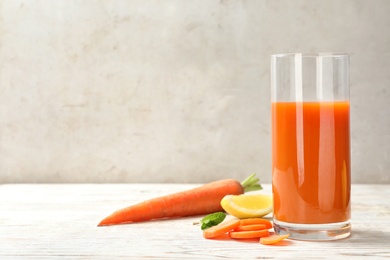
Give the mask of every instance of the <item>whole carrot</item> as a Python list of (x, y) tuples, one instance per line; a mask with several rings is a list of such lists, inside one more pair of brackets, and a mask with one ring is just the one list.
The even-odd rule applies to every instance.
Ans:
[(102, 220), (98, 225), (99, 226), (122, 224), (136, 222), (158, 219), (181, 217), (190, 216), (213, 213), (219, 211), (223, 211), (220, 202), (225, 195), (237, 195), (242, 194), (247, 191), (254, 190), (263, 188), (258, 183), (259, 179), (253, 174), (241, 183), (233, 179), (228, 179), (211, 182), (196, 188), (151, 199), (116, 211)]

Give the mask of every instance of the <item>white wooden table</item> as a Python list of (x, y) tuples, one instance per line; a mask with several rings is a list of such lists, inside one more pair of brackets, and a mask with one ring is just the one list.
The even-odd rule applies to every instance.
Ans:
[[(121, 258), (130, 259), (251, 259), (338, 259), (342, 257), (355, 258), (390, 258), (390, 185), (352, 185), (352, 237), (334, 242), (307, 242), (288, 240), (280, 246), (267, 246), (254, 242), (242, 242), (234, 240), (204, 240), (200, 227), (192, 224), (202, 216), (105, 227), (96, 227), (97, 223), (104, 217), (118, 209), (150, 198), (190, 188), (197, 185), (180, 184), (10, 184), (0, 185), (0, 259), (17, 259), (21, 258), (52, 259), (59, 258), (94, 259), (98, 258), (105, 259)], [(266, 193), (271, 191), (270, 185), (264, 185)]]

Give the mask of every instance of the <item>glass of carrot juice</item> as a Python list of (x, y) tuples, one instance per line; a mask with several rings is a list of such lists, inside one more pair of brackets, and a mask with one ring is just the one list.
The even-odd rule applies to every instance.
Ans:
[(350, 170), (350, 115), (349, 92), (349, 55), (341, 53), (292, 53), (271, 55), (271, 100), (272, 122), (272, 187), (274, 202), (274, 228), (276, 233), (281, 234), (289, 233), (291, 239), (306, 240), (333, 240), (348, 237), (351, 232), (350, 215), (350, 191), (351, 187)]

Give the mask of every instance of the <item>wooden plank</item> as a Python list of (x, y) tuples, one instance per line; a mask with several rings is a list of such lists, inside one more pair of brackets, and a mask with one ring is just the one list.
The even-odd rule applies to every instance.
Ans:
[[(118, 258), (185, 259), (183, 258), (208, 259), (216, 258), (223, 259), (279, 259), (291, 258), (302, 259), (324, 259), (344, 257), (390, 257), (390, 185), (353, 185), (352, 194), (352, 217), (353, 233), (350, 238), (331, 242), (313, 242), (289, 241), (283, 246), (266, 246), (253, 242), (240, 242), (232, 240), (207, 240), (203, 238), (200, 228), (191, 224), (202, 216), (106, 227), (95, 226), (101, 219), (115, 210), (150, 198), (197, 186), (188, 184), (74, 184), (8, 184), (0, 186), (0, 259), (28, 257), (33, 258), (49, 258), (64, 257), (81, 259), (102, 258), (107, 259)], [(271, 185), (264, 185), (265, 191), (270, 193)]]

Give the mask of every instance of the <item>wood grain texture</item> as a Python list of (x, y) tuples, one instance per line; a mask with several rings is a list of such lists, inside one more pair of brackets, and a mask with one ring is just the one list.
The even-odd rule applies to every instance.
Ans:
[[(0, 259), (19, 258), (54, 259), (52, 258), (103, 259), (123, 258), (130, 259), (282, 259), (337, 259), (341, 257), (371, 258), (390, 258), (390, 185), (352, 185), (352, 224), (353, 232), (351, 237), (343, 240), (330, 242), (317, 242), (287, 241), (281, 246), (265, 246), (255, 242), (243, 242), (231, 240), (205, 240), (199, 227), (192, 224), (202, 216), (105, 227), (97, 227), (97, 222), (115, 210), (150, 198), (194, 187), (193, 184), (33, 184), (9, 184), (0, 186)], [(264, 185), (266, 193), (271, 191), (270, 185)]]

